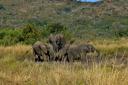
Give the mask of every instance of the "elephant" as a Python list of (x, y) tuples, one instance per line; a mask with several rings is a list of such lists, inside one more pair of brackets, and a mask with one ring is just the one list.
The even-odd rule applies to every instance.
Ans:
[(32, 47), (33, 49), (33, 53), (35, 57), (35, 62), (41, 62), (45, 60), (46, 58), (47, 61), (51, 60), (54, 55), (52, 48), (53, 47), (47, 44), (42, 43), (41, 41), (38, 41), (34, 43)]
[(73, 62), (75, 60), (79, 60), (84, 61), (86, 57), (87, 53), (92, 53), (96, 52), (97, 53), (96, 57), (97, 57), (101, 54), (100, 53), (93, 45), (89, 44), (82, 44), (80, 45), (76, 46), (78, 45), (73, 45), (69, 46), (69, 47), (66, 52), (65, 54), (67, 55), (66, 58), (67, 61), (69, 62)]
[(57, 61), (57, 60), (62, 61), (64, 62), (69, 61), (68, 58), (68, 51), (70, 47), (74, 42), (76, 40), (71, 40), (65, 44), (64, 47), (54, 54), (56, 55), (54, 60)]
[(48, 42), (52, 45), (55, 52), (57, 52), (63, 48), (65, 46), (66, 42), (66, 41), (63, 35), (62, 34), (58, 34), (54, 35), (51, 34), (49, 37)]
[(65, 61), (63, 62), (67, 61), (68, 54), (67, 56), (67, 53), (69, 52), (67, 52), (69, 48), (70, 44), (65, 44), (65, 45), (62, 49), (55, 53), (56, 56), (54, 58), (55, 61)]

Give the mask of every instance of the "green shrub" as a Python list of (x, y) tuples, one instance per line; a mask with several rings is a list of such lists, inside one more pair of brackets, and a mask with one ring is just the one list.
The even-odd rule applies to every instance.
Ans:
[(0, 39), (3, 39), (5, 35), (5, 32), (1, 32), (0, 30)]
[(67, 41), (71, 40), (73, 37), (74, 39), (74, 37), (73, 33), (68, 30), (64, 30), (62, 33)]
[(71, 38), (69, 37), (73, 34), (71, 33), (70, 32), (68, 28), (67, 28), (63, 25), (59, 23), (54, 23), (47, 25), (42, 28), (42, 34), (44, 37), (48, 37), (51, 33), (54, 34), (62, 33), (63, 34), (69, 38)]
[(53, 23), (49, 25), (48, 26), (47, 30), (51, 33), (59, 33), (67, 29), (65, 26), (60, 23)]
[(18, 38), (20, 34), (21, 36), (21, 30), (19, 29), (4, 29), (0, 30), (0, 45), (12, 45), (18, 43)]
[(55, 24), (46, 25), (41, 27), (42, 28), (36, 28), (38, 27), (32, 24), (29, 24), (24, 27), (25, 28), (19, 29), (6, 29), (0, 30), (0, 45), (13, 45), (18, 43), (27, 44), (32, 44), (37, 41), (39, 40), (43, 40), (41, 39), (45, 40), (51, 33), (55, 34), (60, 33), (64, 34), (65, 38), (68, 40), (70, 40), (73, 36), (73, 34), (64, 26), (59, 23), (55, 23)]
[(26, 44), (32, 44), (36, 41), (40, 39), (42, 37), (41, 34), (40, 30), (33, 25), (31, 24), (26, 25), (23, 29), (22, 32), (22, 33), (19, 37), (19, 41), (20, 41)]

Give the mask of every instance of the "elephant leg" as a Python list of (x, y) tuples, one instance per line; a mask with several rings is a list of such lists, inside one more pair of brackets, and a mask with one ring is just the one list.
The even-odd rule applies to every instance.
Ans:
[(52, 59), (50, 55), (49, 55), (45, 58), (47, 58), (47, 62), (51, 61)]
[[(38, 53), (36, 57), (37, 59), (38, 57), (38, 62), (42, 62), (44, 59), (42, 59), (43, 57), (41, 53)], [(41, 57), (42, 57), (42, 58), (41, 59)]]
[(45, 58), (47, 62), (48, 61), (50, 60), (50, 54), (48, 50), (47, 53), (43, 53), (45, 54)]
[(66, 62), (67, 58), (67, 56), (62, 56), (61, 59), (62, 62)]
[(67, 57), (66, 56), (62, 58), (62, 61), (65, 62), (67, 61)]
[(71, 56), (71, 55), (67, 57), (67, 60), (72, 63), (74, 62), (74, 56)]
[(35, 57), (35, 62), (39, 62), (44, 60), (41, 59), (41, 54), (36, 51), (38, 50), (33, 49), (33, 53)]
[(35, 57), (35, 62), (38, 62), (38, 55), (36, 53), (35, 49), (33, 49), (33, 53)]
[(62, 61), (65, 62), (69, 62), (69, 57), (67, 53), (66, 54), (65, 53), (63, 57), (62, 55)]
[(56, 57), (53, 59), (57, 62), (59, 59), (60, 58)]
[(35, 55), (35, 62), (38, 62), (38, 57), (39, 56)]
[(38, 60), (39, 62), (43, 62), (43, 59), (41, 59), (41, 56), (38, 56)]
[(73, 62), (73, 58), (69, 58), (69, 56), (67, 56), (64, 58), (64, 62), (69, 62), (67, 63), (72, 62)]
[(51, 61), (50, 60), (50, 56), (47, 56), (47, 62)]
[(54, 61), (54, 57), (52, 55), (49, 59), (49, 61)]
[(42, 61), (40, 57), (41, 56), (35, 55), (35, 62), (39, 62)]

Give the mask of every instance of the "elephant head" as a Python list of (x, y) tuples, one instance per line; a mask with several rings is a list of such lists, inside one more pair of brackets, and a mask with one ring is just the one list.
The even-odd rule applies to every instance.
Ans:
[(49, 40), (48, 40), (51, 45), (52, 45), (55, 52), (57, 52), (65, 46), (66, 42), (64, 36), (62, 34), (52, 35), (52, 33), (49, 37)]
[(79, 49), (87, 53), (91, 53), (92, 51), (92, 53), (96, 52), (97, 54), (96, 58), (97, 57), (101, 54), (100, 53), (93, 45), (89, 44), (82, 44), (78, 46)]

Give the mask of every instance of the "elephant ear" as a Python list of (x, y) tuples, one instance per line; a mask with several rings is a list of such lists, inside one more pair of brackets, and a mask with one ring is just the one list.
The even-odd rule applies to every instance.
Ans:
[(40, 49), (45, 53), (47, 53), (47, 50), (46, 45), (40, 45)]

